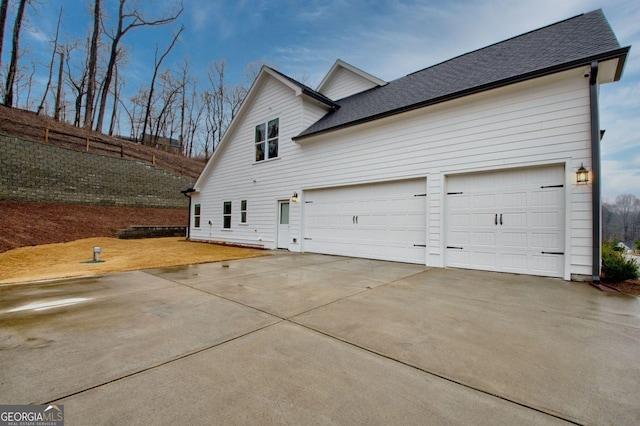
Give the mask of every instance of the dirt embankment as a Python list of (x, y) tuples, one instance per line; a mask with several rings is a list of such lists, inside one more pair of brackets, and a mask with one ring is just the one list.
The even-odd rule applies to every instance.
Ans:
[(92, 237), (113, 237), (118, 229), (123, 229), (130, 225), (186, 226), (188, 222), (188, 211), (179, 209), (133, 208), (110, 207), (77, 205), (66, 205), (10, 202), (0, 200), (0, 253), (19, 247), (65, 242)]

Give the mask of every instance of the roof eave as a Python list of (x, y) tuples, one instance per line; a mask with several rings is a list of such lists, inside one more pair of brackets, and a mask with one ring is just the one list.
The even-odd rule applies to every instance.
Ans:
[(602, 54), (592, 56), (523, 74), (516, 76), (474, 87), (425, 101), (366, 117), (336, 126), (310, 133), (296, 136), (291, 139), (294, 141), (298, 141), (334, 131), (373, 121), (406, 112), (432, 105), (497, 88), (552, 74), (587, 65), (594, 61), (603, 61), (618, 58), (620, 59), (616, 70), (615, 81), (618, 81), (621, 77), (630, 47), (628, 46), (623, 48), (618, 49)]

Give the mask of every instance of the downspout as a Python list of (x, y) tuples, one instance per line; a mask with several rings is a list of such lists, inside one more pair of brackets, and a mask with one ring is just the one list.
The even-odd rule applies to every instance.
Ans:
[(189, 198), (189, 206), (188, 223), (186, 235), (186, 240), (189, 240), (190, 236), (191, 212), (192, 202), (191, 193), (195, 192), (195, 189), (192, 187), (190, 187), (186, 189), (181, 191), (181, 193)]
[(601, 185), (600, 134), (597, 79), (598, 75), (598, 64), (596, 60), (591, 63), (590, 82), (590, 104), (591, 126), (591, 152), (592, 174), (592, 280), (595, 284), (600, 282), (601, 242)]

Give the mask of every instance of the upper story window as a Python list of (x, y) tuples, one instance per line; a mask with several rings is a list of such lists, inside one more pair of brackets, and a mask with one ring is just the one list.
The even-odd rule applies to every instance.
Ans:
[(256, 126), (255, 131), (255, 161), (257, 162), (278, 157), (279, 120), (278, 117), (265, 123), (262, 123)]

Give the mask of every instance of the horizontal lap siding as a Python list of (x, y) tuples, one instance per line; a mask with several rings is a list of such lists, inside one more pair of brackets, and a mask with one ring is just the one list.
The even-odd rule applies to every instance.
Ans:
[[(214, 225), (214, 237), (247, 242), (261, 236), (269, 242), (275, 241), (277, 198), (289, 198), (293, 192), (309, 189), (427, 176), (428, 193), (427, 208), (427, 264), (442, 267), (442, 217), (444, 210), (442, 197), (447, 174), (554, 163), (567, 163), (567, 173), (572, 176), (581, 163), (591, 170), (588, 80), (582, 78), (582, 72), (569, 71), (559, 74), (517, 84), (337, 131), (295, 143), (290, 139), (324, 114), (323, 110), (295, 96), (292, 90), (273, 80), (268, 81), (211, 175), (208, 183), (199, 197), (206, 206), (212, 203), (221, 212), (215, 216), (220, 222), (223, 197), (234, 201), (234, 231), (221, 234)], [(568, 177), (567, 211), (576, 222), (575, 227), (567, 228), (571, 249), (571, 273), (590, 274), (590, 254), (583, 249), (591, 246), (590, 223), (586, 214), (591, 208), (590, 185), (578, 186)], [(280, 160), (253, 165), (253, 129), (256, 124), (280, 116)], [(291, 205), (291, 237), (300, 240), (303, 202)], [(238, 228), (240, 199), (245, 199), (249, 200), (249, 226)], [(191, 232), (195, 238), (211, 239), (206, 229)], [(207, 216), (203, 213), (202, 222), (206, 224)], [(292, 250), (303, 248), (298, 244)]]
[[(321, 108), (307, 106), (303, 111), (301, 97), (296, 97), (293, 91), (272, 79), (268, 79), (260, 91), (253, 106), (244, 118), (237, 131), (213, 169), (201, 193), (194, 196), (193, 203), (202, 203), (203, 209), (201, 230), (193, 229), (191, 235), (192, 239), (223, 241), (234, 243), (263, 245), (271, 249), (275, 245), (277, 217), (277, 199), (289, 199), (294, 191), (288, 181), (294, 178), (284, 172), (295, 162), (296, 151), (300, 148), (291, 141), (291, 137), (299, 133), (303, 127), (303, 121), (315, 121), (325, 113)], [(254, 132), (256, 124), (278, 117), (280, 121), (279, 148), (279, 159), (254, 163)], [(222, 210), (224, 201), (232, 201), (232, 231), (222, 230)], [(240, 225), (240, 200), (248, 200), (247, 225)], [(292, 210), (291, 219), (291, 227), (299, 227), (299, 221)], [(215, 225), (209, 229), (207, 222), (212, 219)]]
[(345, 69), (340, 69), (333, 78), (328, 86), (323, 90), (323, 94), (329, 98), (335, 100), (341, 99), (346, 97), (369, 89), (375, 86), (372, 82), (365, 79)]

